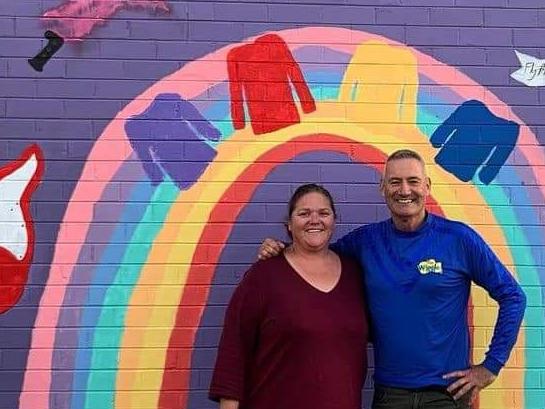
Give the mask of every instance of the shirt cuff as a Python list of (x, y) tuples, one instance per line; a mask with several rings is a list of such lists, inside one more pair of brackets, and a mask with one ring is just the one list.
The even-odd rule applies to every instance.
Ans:
[(210, 386), (208, 397), (210, 400), (218, 402), (222, 399), (227, 399), (241, 401), (242, 398), (242, 394), (237, 392), (236, 388), (231, 387), (223, 385), (214, 385), (214, 384)]
[(490, 357), (486, 357), (482, 365), (491, 372), (495, 375), (497, 376), (504, 365), (501, 362), (494, 358)]

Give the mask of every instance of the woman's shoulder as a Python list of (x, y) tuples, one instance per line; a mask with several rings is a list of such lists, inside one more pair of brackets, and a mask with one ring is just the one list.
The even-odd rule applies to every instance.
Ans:
[(285, 257), (281, 254), (265, 260), (259, 260), (253, 263), (245, 273), (242, 281), (248, 282), (248, 284), (257, 285), (270, 282), (271, 279), (278, 279), (279, 270), (284, 269), (286, 264)]
[(349, 256), (338, 254), (340, 255), (338, 255), (341, 261), (342, 265), (344, 269), (349, 269), (355, 271), (360, 271), (361, 269), (360, 265), (356, 259)]
[(361, 283), (362, 277), (362, 270), (360, 265), (357, 260), (349, 256), (339, 255), (340, 259), (341, 259), (342, 273), (346, 276), (357, 282), (358, 284)]

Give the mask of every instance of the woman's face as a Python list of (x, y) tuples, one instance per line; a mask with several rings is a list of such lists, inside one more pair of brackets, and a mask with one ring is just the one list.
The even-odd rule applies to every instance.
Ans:
[(323, 194), (316, 192), (310, 192), (301, 197), (296, 203), (293, 211), (290, 216), (288, 223), (288, 230), (291, 232), (294, 244), (305, 249), (316, 251), (328, 246), (335, 227), (335, 219), (333, 211), (328, 200)]

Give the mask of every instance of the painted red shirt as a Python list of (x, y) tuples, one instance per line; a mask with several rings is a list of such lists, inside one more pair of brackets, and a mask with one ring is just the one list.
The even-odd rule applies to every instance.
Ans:
[(338, 284), (328, 293), (318, 290), (303, 279), (289, 264), (282, 255), (253, 265), (235, 291), (226, 313), (225, 322), (210, 390), (211, 399), (229, 398), (240, 401), (240, 409), (281, 409), (285, 408), (310, 409), (361, 409), (361, 393), (367, 368), (366, 351), (368, 333), (360, 271), (357, 265), (349, 259), (342, 259), (342, 272)]
[(248, 113), (253, 130), (256, 135), (275, 131), (300, 122), (300, 117), (292, 92), (292, 84), (300, 101), (301, 107), (304, 113), (314, 112), (316, 108), (314, 99), (306, 83), (300, 68), (283, 39), (275, 34), (268, 34), (258, 38), (252, 43), (237, 47), (230, 51), (227, 57), (231, 100), (231, 112), (234, 128), (239, 129), (244, 128), (246, 123), (244, 108), (244, 104), (246, 100)]

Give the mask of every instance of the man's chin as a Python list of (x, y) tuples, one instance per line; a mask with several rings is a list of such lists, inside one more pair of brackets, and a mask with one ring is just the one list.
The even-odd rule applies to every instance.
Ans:
[(419, 211), (414, 210), (410, 210), (408, 209), (405, 211), (398, 209), (396, 210), (399, 210), (395, 212), (391, 212), (393, 217), (398, 219), (403, 222), (408, 222), (413, 219), (418, 217), (419, 213)]
[(398, 216), (396, 217), (404, 218), (408, 218), (416, 216), (419, 212), (415, 210), (417, 209), (410, 209), (405, 206), (401, 208), (396, 208), (395, 211), (392, 211), (392, 214)]

